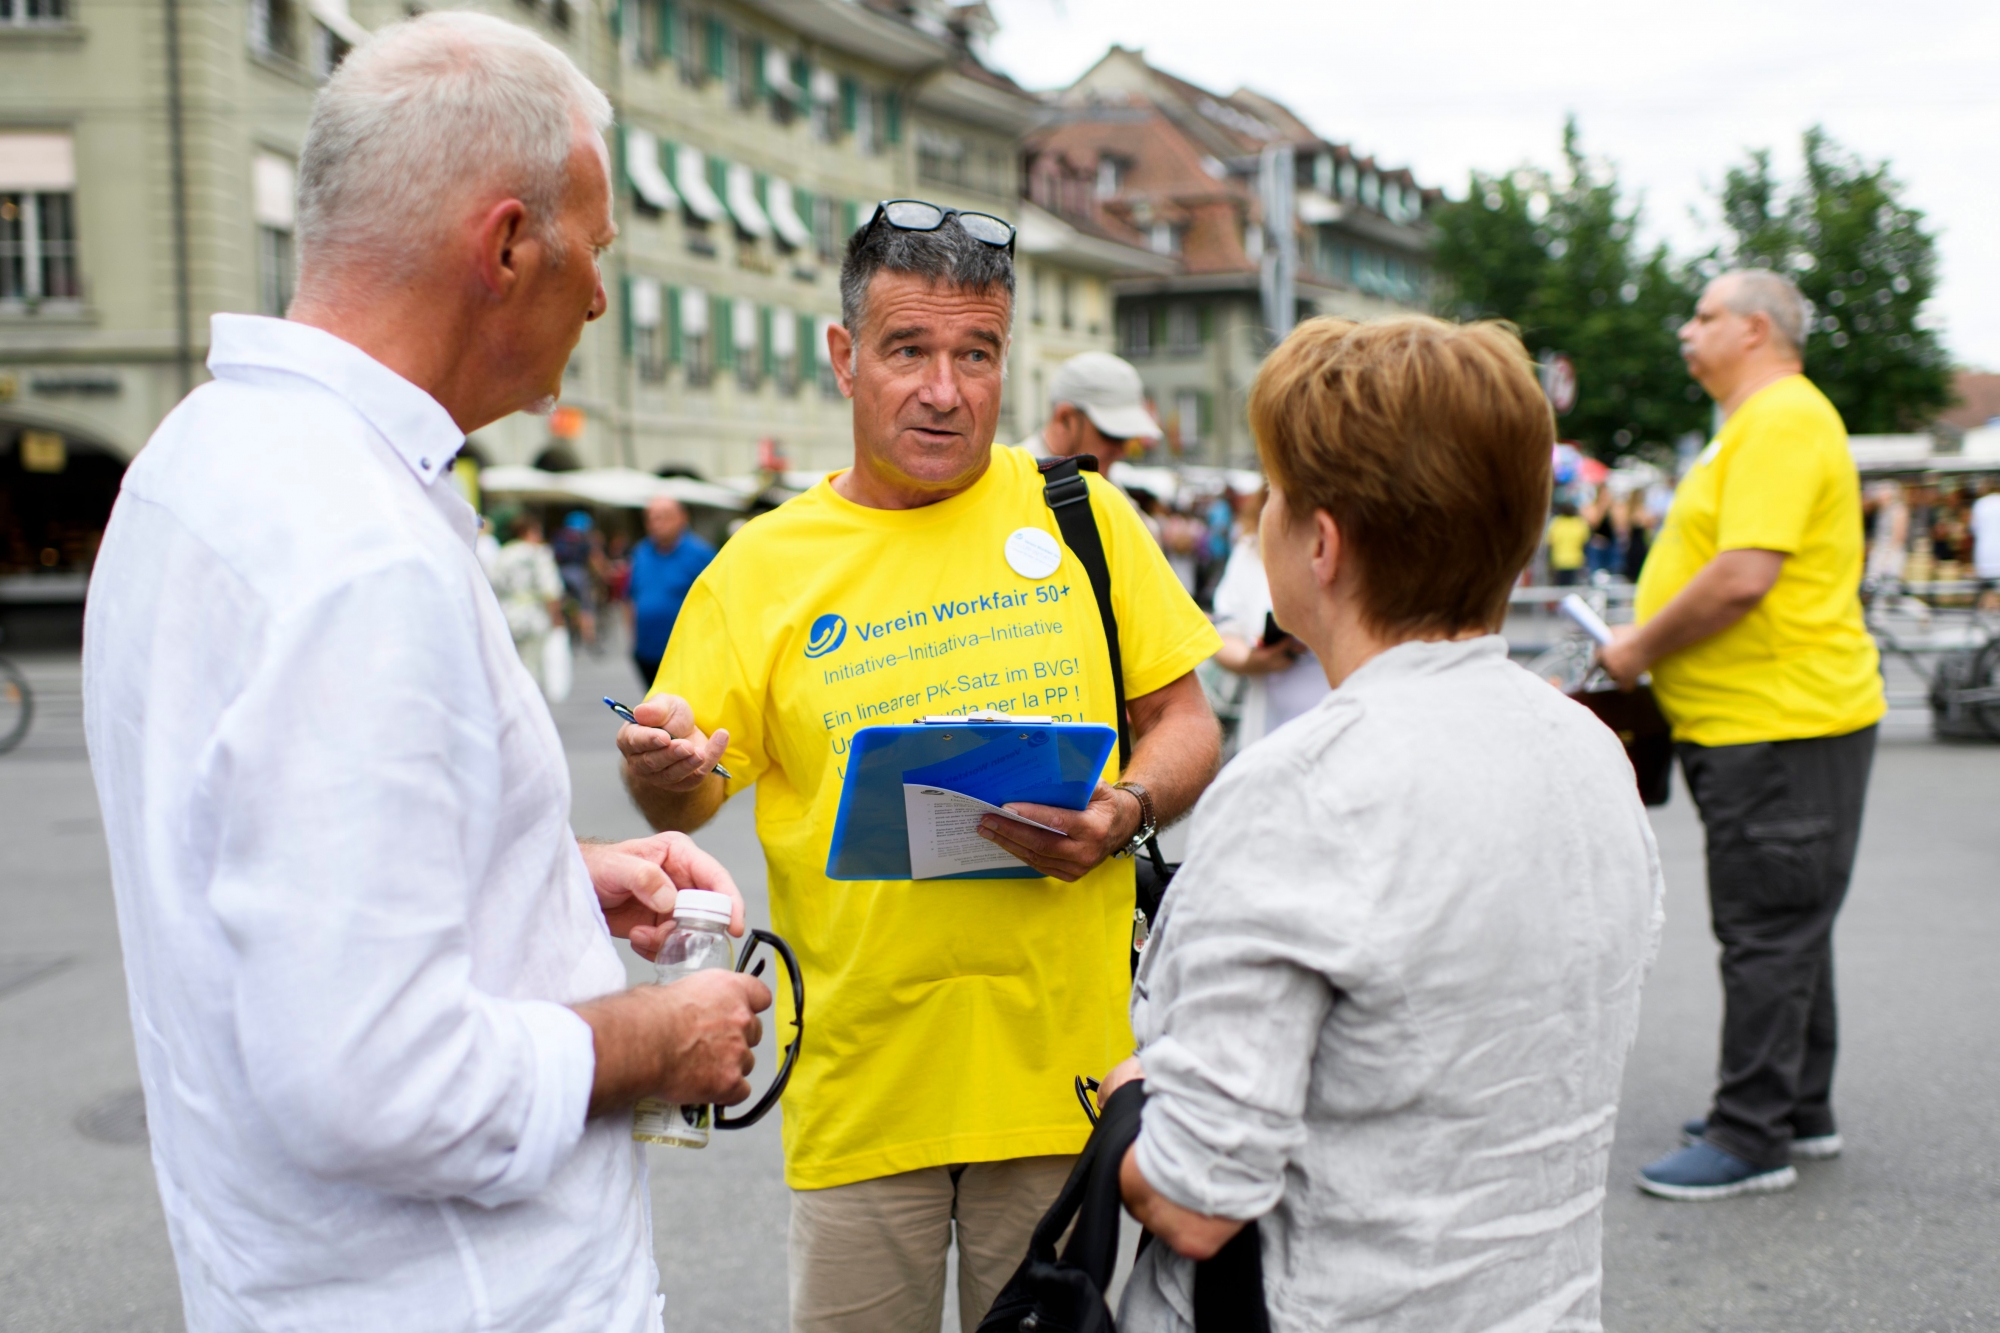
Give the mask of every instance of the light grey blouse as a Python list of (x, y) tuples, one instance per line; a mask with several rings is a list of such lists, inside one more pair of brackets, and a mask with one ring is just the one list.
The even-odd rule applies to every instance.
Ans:
[[(1211, 1215), (1258, 1219), (1273, 1330), (1599, 1330), (1602, 1202), (1622, 1069), (1636, 1030), (1641, 982), (1658, 946), (1663, 888), (1656, 847), (1623, 747), (1591, 714), (1510, 662), (1495, 636), (1452, 643), (1404, 643), (1368, 662), (1322, 703), (1235, 760), (1198, 805), (1189, 849), (1135, 983), (1131, 1012), (1150, 1091), (1137, 1151), (1144, 1176), (1171, 1201)], [(1130, 1333), (1192, 1330), (1192, 1265), (1156, 1244), (1142, 1258), (1122, 1302), (1120, 1328)]]

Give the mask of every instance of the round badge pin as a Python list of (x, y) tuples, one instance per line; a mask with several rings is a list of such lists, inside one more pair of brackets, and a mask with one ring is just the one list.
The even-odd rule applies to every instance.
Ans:
[(1025, 578), (1036, 580), (1048, 577), (1058, 569), (1062, 560), (1062, 548), (1056, 538), (1042, 529), (1031, 527), (1024, 527), (1014, 531), (1006, 540), (1004, 550), (1006, 561), (1015, 572)]

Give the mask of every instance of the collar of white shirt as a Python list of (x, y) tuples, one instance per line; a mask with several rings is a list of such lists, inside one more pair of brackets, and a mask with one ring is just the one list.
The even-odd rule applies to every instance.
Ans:
[(426, 486), (447, 472), (466, 439), (446, 410), (431, 395), (351, 344), (323, 329), (287, 320), (236, 314), (216, 314), (211, 317), (211, 348), (206, 364), (215, 378), (254, 382), (273, 376), (299, 377), (316, 383), (354, 407)]

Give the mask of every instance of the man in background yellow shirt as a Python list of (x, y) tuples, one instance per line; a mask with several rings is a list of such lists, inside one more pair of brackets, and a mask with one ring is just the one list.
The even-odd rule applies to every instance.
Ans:
[(1708, 1115), (1683, 1127), (1689, 1146), (1642, 1169), (1640, 1187), (1661, 1197), (1700, 1200), (1789, 1188), (1797, 1182), (1792, 1160), (1834, 1157), (1842, 1148), (1829, 1103), (1837, 1036), (1830, 935), (1852, 871), (1878, 720), (1885, 710), (1877, 653), (1864, 624), (1858, 593), (1865, 556), (1858, 479), (1836, 409), (1800, 372), (1808, 307), (1791, 280), (1763, 269), (1727, 273), (1710, 283), (1679, 338), (1690, 371), (1720, 406), (1727, 422), (1684, 479), (1638, 583), (1637, 620), (1602, 651), (1603, 666), (1627, 689), (1649, 668), (1705, 828), (1712, 921), (1721, 949), (1725, 1012), (1718, 1086)]
[(841, 274), (843, 323), (829, 332), (829, 361), (854, 406), (854, 465), (743, 528), (700, 576), (680, 613), (652, 696), (619, 735), (629, 789), (654, 827), (689, 830), (706, 821), (728, 795), (754, 784), (774, 926), (798, 950), (812, 1021), (783, 1105), (787, 1182), (793, 1190), (789, 1284), (794, 1333), (938, 1333), (948, 1249), (958, 1245), (960, 1326), (974, 1328), (1020, 1260), (1089, 1132), (1072, 1083), (1127, 1057), (1134, 864), (1113, 854), (1192, 805), (1215, 771), (1220, 733), (1193, 670), (1221, 644), (1127, 501), (1092, 473), (1083, 477), (1108, 566), (1134, 745), (1129, 766), (1107, 769), (1086, 809), (1021, 808), (1065, 837), (986, 817), (984, 834), (1046, 877), (852, 881), (825, 873), (851, 738), (860, 727), (985, 709), (1112, 725), (1119, 715), (1106, 634), (1088, 575), (1063, 539), (1032, 456), (994, 443), (1013, 302), (1012, 229), (998, 219), (895, 200), (850, 241)]

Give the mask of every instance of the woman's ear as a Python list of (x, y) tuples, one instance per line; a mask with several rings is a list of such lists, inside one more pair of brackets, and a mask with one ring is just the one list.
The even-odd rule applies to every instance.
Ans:
[(1343, 550), (1341, 535), (1336, 521), (1325, 510), (1315, 510), (1312, 516), (1314, 531), (1311, 553), (1311, 564), (1316, 580), (1322, 588), (1331, 588), (1339, 575)]

